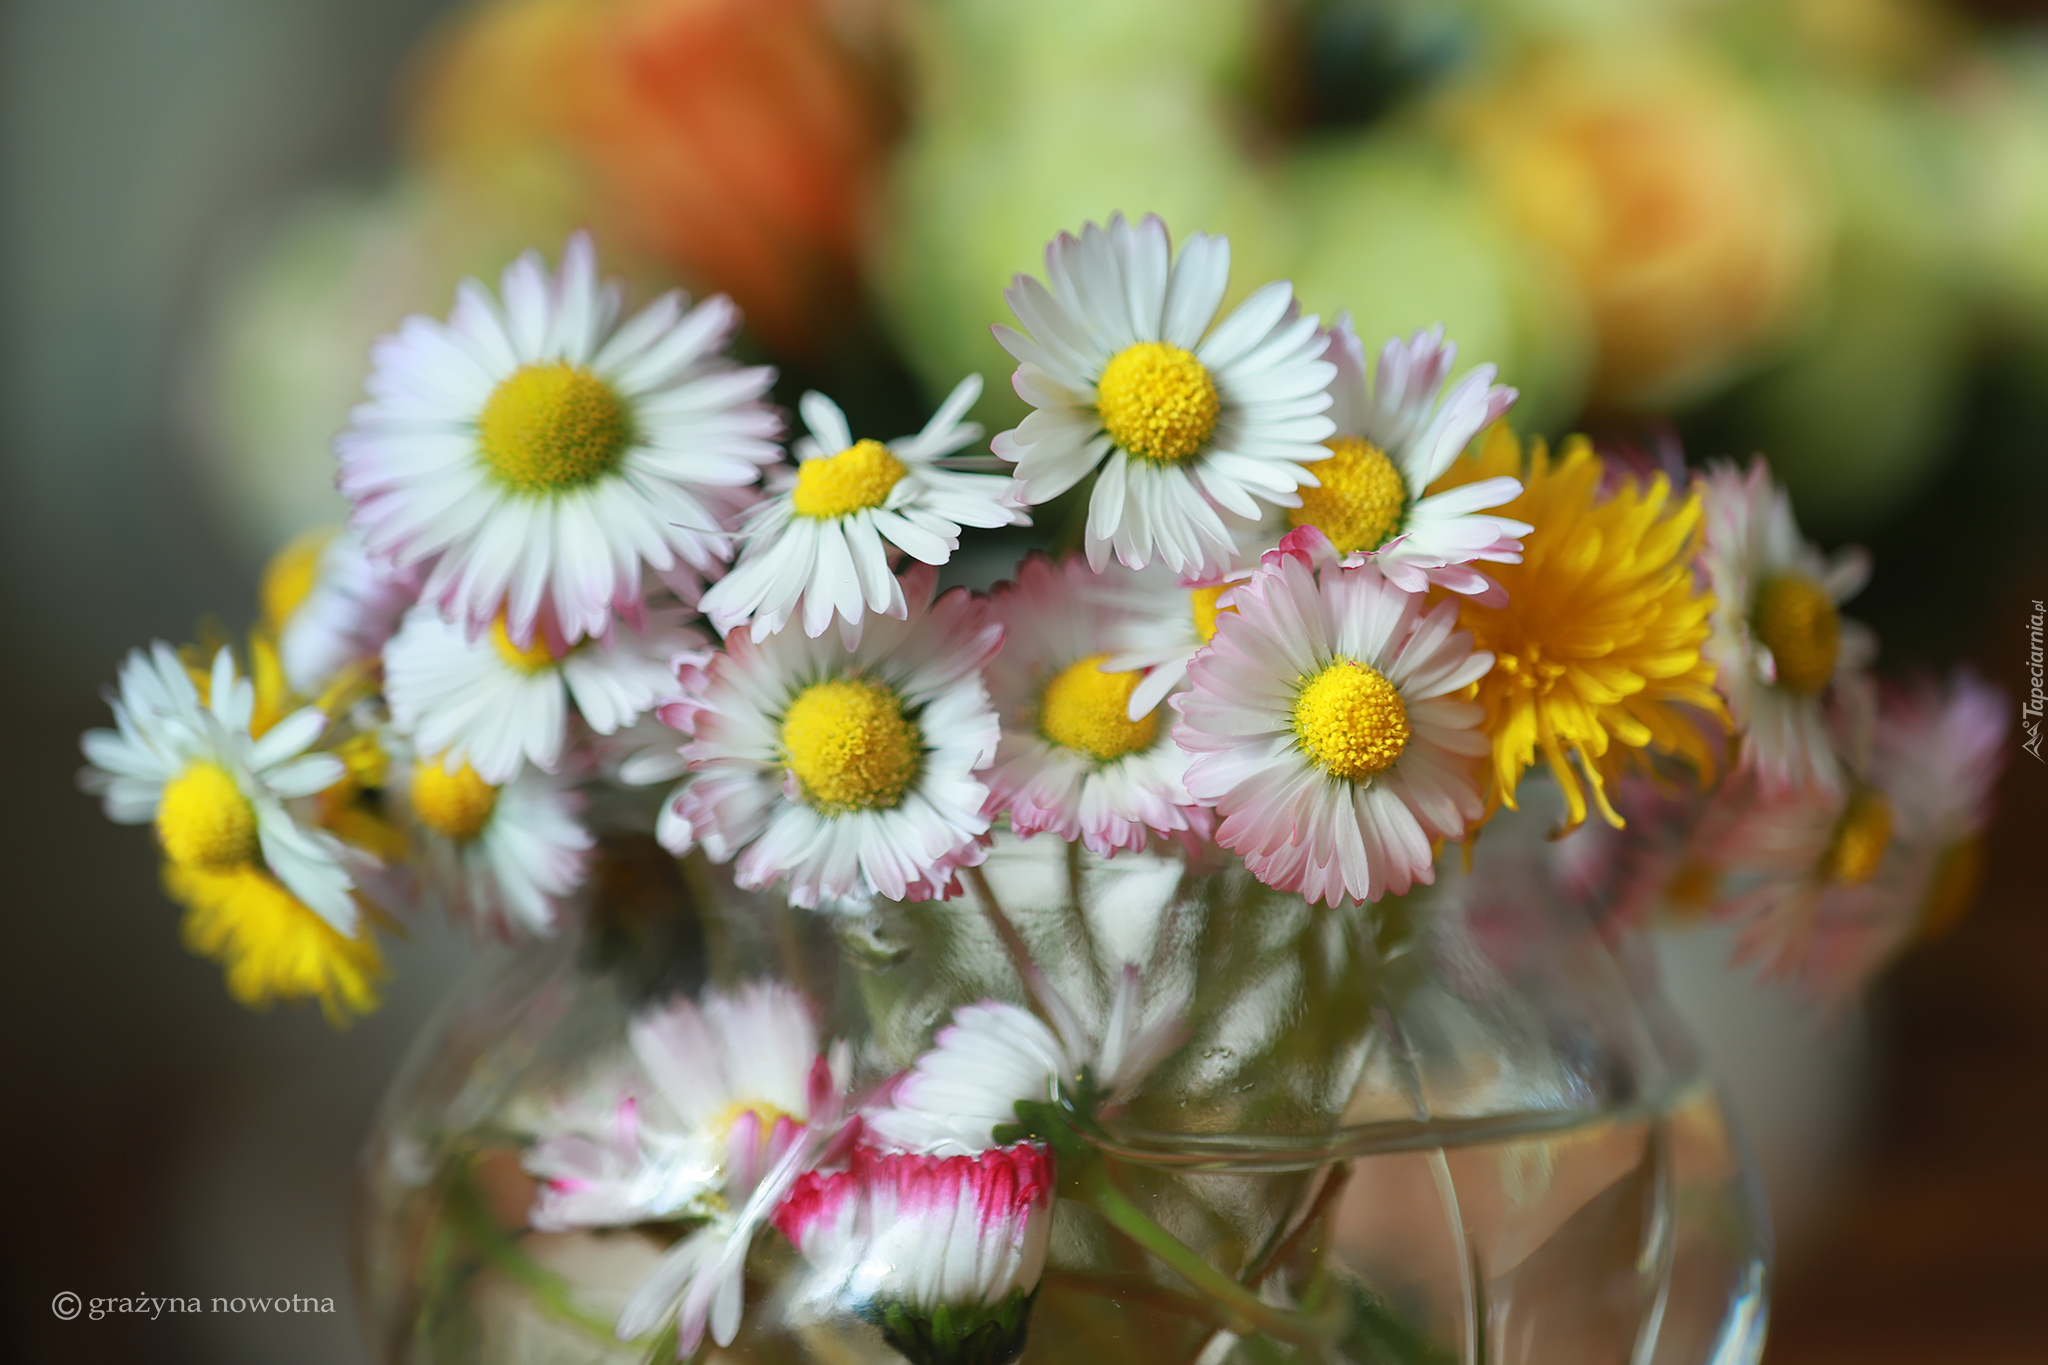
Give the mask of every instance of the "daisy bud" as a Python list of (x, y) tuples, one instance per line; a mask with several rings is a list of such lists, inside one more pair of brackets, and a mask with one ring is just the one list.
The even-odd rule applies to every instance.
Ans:
[(798, 1179), (773, 1219), (812, 1265), (819, 1304), (851, 1310), (880, 1328), (886, 1341), (915, 1365), (1007, 1365), (1023, 1351), (1029, 1312), (1044, 1265), (1053, 1193), (1051, 1157), (1044, 1147), (1030, 1142), (949, 1158), (854, 1149), (848, 1170), (831, 1174), (808, 1173)]

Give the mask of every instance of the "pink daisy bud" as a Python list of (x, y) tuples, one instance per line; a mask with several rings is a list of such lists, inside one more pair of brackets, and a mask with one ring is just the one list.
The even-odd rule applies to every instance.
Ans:
[(1006, 1365), (1022, 1352), (1030, 1307), (1044, 1266), (1053, 1194), (1052, 1158), (1045, 1148), (1030, 1142), (950, 1158), (854, 1149), (847, 1171), (800, 1176), (773, 1218), (813, 1267), (814, 1304), (822, 1310), (850, 1310), (879, 1327), (888, 1343), (916, 1365)]

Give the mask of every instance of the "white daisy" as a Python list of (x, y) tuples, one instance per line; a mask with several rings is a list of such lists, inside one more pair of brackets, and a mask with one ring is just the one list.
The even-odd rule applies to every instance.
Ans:
[(756, 642), (781, 629), (800, 608), (804, 634), (821, 636), (837, 616), (850, 644), (856, 642), (866, 612), (901, 619), (908, 610), (900, 584), (891, 570), (892, 550), (933, 566), (945, 564), (958, 548), (961, 527), (987, 528), (1029, 524), (1029, 516), (1009, 501), (1014, 484), (1008, 477), (951, 471), (938, 462), (979, 438), (981, 427), (961, 420), (981, 393), (982, 377), (973, 374), (959, 384), (920, 434), (891, 441), (855, 440), (842, 411), (821, 393), (807, 392), (798, 405), (810, 432), (793, 447), (799, 464), (771, 476), (770, 497), (747, 515), (740, 554), (732, 570), (704, 594), (700, 606), (722, 635), (750, 618)]
[(238, 675), (231, 653), (223, 647), (212, 661), (205, 702), (171, 646), (159, 640), (148, 653), (133, 650), (122, 666), (118, 693), (111, 699), (117, 729), (86, 731), (81, 746), (91, 765), (80, 774), (85, 789), (101, 796), (107, 817), (124, 825), (154, 822), (165, 854), (175, 866), (218, 873), (262, 864), (295, 897), (343, 935), (354, 935), (359, 917), (347, 860), (361, 857), (327, 833), (296, 820), (286, 803), (330, 788), (345, 776), (344, 763), (332, 754), (307, 752), (328, 728), (325, 713), (311, 706), (290, 714), (258, 737), (250, 733), (256, 693), (250, 680)]
[(278, 649), (286, 682), (296, 695), (314, 696), (345, 667), (375, 661), (409, 607), (417, 600), (420, 575), (416, 572), (395, 573), (367, 555), (359, 532), (344, 530), (330, 538), (320, 552), (310, 590), (278, 629)]
[(1875, 780), (1893, 793), (1901, 836), (1939, 852), (1980, 835), (1990, 822), (1993, 791), (2005, 764), (2005, 740), (2011, 725), (2008, 698), (1968, 670), (1956, 674), (1944, 689), (1930, 681), (1886, 695), (1875, 730), (1873, 765)]
[(1285, 515), (1292, 526), (1316, 525), (1353, 564), (1370, 558), (1393, 584), (1416, 593), (1434, 585), (1462, 594), (1504, 596), (1473, 561), (1520, 563), (1521, 537), (1531, 531), (1529, 524), (1481, 512), (1519, 497), (1523, 485), (1512, 476), (1479, 480), (1427, 497), (1426, 492), (1478, 432), (1505, 414), (1517, 396), (1514, 389), (1492, 384), (1494, 365), (1474, 367), (1447, 396), (1442, 393), (1456, 358), (1456, 345), (1445, 340), (1442, 325), (1385, 343), (1374, 375), (1368, 380), (1363, 349), (1347, 314), (1340, 314), (1329, 334), (1327, 355), (1336, 367), (1331, 414), (1339, 433), (1325, 443), (1330, 453), (1310, 467), (1317, 481)]
[(730, 990), (712, 988), (698, 1002), (683, 996), (644, 1012), (629, 1024), (629, 1043), (637, 1069), (609, 1078), (613, 1093), (600, 1097), (594, 1125), (585, 1105), (562, 1108), (528, 1153), (524, 1165), (544, 1183), (535, 1196), (534, 1225), (547, 1229), (616, 1226), (681, 1217), (706, 1217), (724, 1208), (724, 1191), (735, 1185), (750, 1190), (817, 1114), (836, 1115), (851, 1059), (844, 1047), (822, 1053), (816, 1023), (806, 999), (780, 982), (758, 981)]
[(1118, 214), (1105, 229), (1089, 223), (1078, 239), (1064, 233), (1046, 248), (1047, 284), (1020, 274), (1005, 295), (1026, 333), (998, 325), (995, 337), (1020, 363), (1012, 385), (1037, 411), (992, 443), (996, 455), (1013, 462), (1026, 504), (1043, 503), (1097, 471), (1084, 538), (1090, 564), (1100, 570), (1112, 549), (1124, 564), (1139, 568), (1157, 558), (1176, 574), (1194, 577), (1219, 573), (1231, 557), (1231, 538), (1219, 510), (1256, 521), (1264, 503), (1297, 506), (1297, 488), (1316, 479), (1304, 466), (1328, 453), (1318, 444), (1331, 434), (1329, 385), (1335, 373), (1314, 317), (1301, 317), (1288, 282), (1266, 284), (1210, 331), (1228, 280), (1228, 241), (1193, 233), (1175, 258), (1164, 223), (1152, 216), (1133, 227)]
[[(1859, 782), (1837, 790), (1814, 783), (1794, 788), (1764, 788), (1754, 773), (1741, 776), (1718, 796), (1735, 812), (1726, 826), (1718, 869), (1730, 892), (1714, 913), (1740, 923), (1736, 956), (1758, 962), (1765, 977), (1799, 978), (1815, 970), (1825, 924), (1838, 931), (1849, 921), (1862, 921), (1868, 930), (1883, 920), (1898, 920), (1910, 913), (1909, 894), (1901, 885), (1893, 798), (1879, 787)], [(1834, 953), (1849, 952), (1847, 937), (1835, 932)]]
[(996, 750), (999, 728), (979, 672), (1002, 640), (984, 602), (957, 588), (932, 601), (936, 571), (919, 564), (903, 580), (909, 619), (872, 618), (858, 646), (848, 649), (836, 635), (814, 639), (789, 626), (759, 642), (737, 631), (705, 668), (684, 668), (684, 698), (662, 709), (662, 718), (694, 735), (684, 751), (692, 770), (673, 806), (682, 831), (719, 863), (735, 858), (738, 885), (754, 890), (788, 877), (790, 902), (807, 907), (859, 892), (893, 900), (938, 898), (956, 890), (955, 868), (980, 862), (987, 790), (976, 776)]
[(844, 1172), (804, 1174), (775, 1213), (775, 1223), (814, 1268), (806, 1296), (820, 1318), (848, 1310), (876, 1324), (887, 1341), (910, 1360), (1009, 1360), (1022, 1349), (1032, 1295), (1043, 1272), (1054, 1196), (1053, 1162), (1046, 1148), (1029, 1142), (969, 1155), (945, 1157), (855, 1149)]
[(1004, 645), (987, 670), (988, 689), (1004, 724), (1001, 745), (987, 778), (990, 815), (1007, 811), (1012, 830), (1023, 837), (1049, 830), (1100, 855), (1143, 848), (1153, 833), (1207, 838), (1209, 814), (1188, 795), (1183, 779), (1188, 757), (1172, 739), (1170, 720), (1153, 707), (1134, 718), (1128, 714), (1129, 699), (1145, 679), (1136, 671), (1105, 671), (1110, 635), (1119, 615), (1094, 591), (1097, 576), (1076, 558), (1060, 566), (1035, 554), (1021, 564), (1016, 582), (997, 588), (992, 605), (1005, 629)]
[(1712, 633), (1703, 651), (1716, 668), (1717, 682), (1741, 738), (1740, 765), (1757, 772), (1768, 790), (1792, 789), (1812, 782), (1838, 792), (1849, 779), (1830, 742), (1824, 705), (1829, 696), (1861, 686), (1861, 673), (1876, 655), (1876, 636), (1860, 623), (1840, 617), (1837, 605), (1857, 592), (1869, 576), (1869, 559), (1861, 549), (1846, 548), (1830, 561), (1800, 535), (1787, 494), (1775, 485), (1760, 456), (1745, 475), (1731, 464), (1716, 464), (1699, 483), (1707, 517), (1703, 559), (1716, 599)]
[(932, 1048), (890, 1086), (885, 1103), (863, 1115), (865, 1130), (883, 1147), (934, 1154), (977, 1153), (996, 1145), (995, 1129), (1017, 1122), (1016, 1104), (1021, 1101), (1052, 1102), (1062, 1097), (1100, 1112), (1122, 1103), (1187, 1038), (1187, 997), (1175, 993), (1146, 1005), (1139, 968), (1127, 963), (1100, 1027), (1090, 1031), (1070, 1005), (1044, 981), (1033, 981), (1034, 994), (1055, 1026), (1014, 1004), (989, 999), (955, 1009), (951, 1022), (936, 1033)]
[(1766, 975), (1794, 977), (1807, 992), (1834, 1003), (1850, 998), (1914, 937), (1944, 933), (1968, 909), (1982, 872), (1982, 832), (1989, 822), (1992, 791), (2003, 765), (2009, 721), (2005, 697), (1967, 673), (1944, 688), (1929, 684), (1885, 696), (1867, 781), (1852, 784), (1844, 795), (1815, 785), (1737, 800), (1741, 811), (1725, 840), (1727, 874), (1737, 891), (1720, 913), (1744, 922), (1738, 950), (1761, 961)]
[(635, 1020), (628, 1030), (632, 1051), (653, 1084), (645, 1107), (620, 1099), (609, 1131), (595, 1136), (573, 1132), (548, 1135), (529, 1151), (525, 1166), (544, 1181), (533, 1215), (537, 1226), (617, 1225), (679, 1217), (705, 1220), (664, 1256), (622, 1308), (615, 1328), (621, 1340), (641, 1336), (675, 1313), (681, 1357), (693, 1353), (707, 1332), (720, 1346), (731, 1344), (740, 1324), (746, 1251), (800, 1175), (829, 1156), (844, 1130), (843, 1094), (849, 1079), (851, 1053), (842, 1043), (821, 1054), (815, 1024), (804, 998), (780, 983), (759, 982), (731, 991), (709, 991), (701, 1005), (684, 998)]
[(669, 579), (713, 573), (730, 552), (729, 522), (748, 501), (761, 467), (777, 460), (778, 418), (760, 401), (774, 377), (767, 367), (737, 368), (723, 350), (739, 325), (739, 311), (722, 295), (689, 309), (681, 293), (666, 294), (621, 326), (619, 288), (600, 284), (591, 240), (580, 232), (569, 240), (558, 275), (550, 277), (537, 253), (525, 254), (503, 273), (500, 303), (477, 281), (465, 281), (446, 323), (415, 315), (375, 346), (366, 402), (336, 441), (340, 489), (356, 504), (352, 519), (372, 556), (396, 570), (428, 565), (422, 597), (475, 631), (502, 617), (515, 643), (530, 643), (544, 615), (567, 642), (604, 633), (614, 611), (627, 612), (641, 599), (643, 567)]
[(678, 693), (677, 670), (684, 662), (701, 661), (708, 638), (688, 624), (688, 611), (673, 604), (645, 610), (645, 629), (618, 624), (605, 636), (558, 649), (542, 638), (522, 648), (499, 622), (475, 639), (424, 603), (413, 609), (385, 650), (385, 691), (396, 726), (421, 753), (445, 754), (445, 763), (470, 765), (484, 781), (498, 786), (511, 780), (525, 761), (550, 772), (558, 765), (568, 730), (571, 700), (581, 720), (600, 736), (614, 733)]
[(583, 885), (595, 839), (579, 818), (587, 801), (568, 779), (523, 766), (510, 783), (490, 785), (467, 763), (449, 769), (436, 759), (418, 761), (404, 742), (395, 743), (386, 791), (412, 831), (414, 869), (455, 917), (508, 938), (519, 932), (546, 938), (561, 928), (568, 898)]
[(564, 1104), (543, 1124), (543, 1134), (527, 1152), (522, 1165), (539, 1180), (528, 1221), (542, 1232), (631, 1226), (644, 1221), (696, 1209), (716, 1186), (715, 1158), (676, 1129), (647, 1133), (640, 1119), (648, 1100), (635, 1089), (638, 1079), (612, 1078), (617, 1093), (597, 1123)]
[(1470, 634), (1456, 630), (1457, 603), (1446, 600), (1424, 615), (1425, 598), (1394, 586), (1372, 565), (1338, 568), (1334, 549), (1315, 528), (1297, 529), (1236, 594), (1236, 612), (1219, 617), (1215, 641), (1189, 665), (1190, 690), (1171, 699), (1183, 716), (1176, 738), (1197, 755), (1187, 771), (1189, 791), (1218, 809), (1217, 843), (1242, 853), (1252, 873), (1276, 888), (1334, 904), (1345, 897), (1368, 902), (1433, 879), (1433, 839), (1457, 838), (1484, 810), (1475, 762), (1489, 752), (1481, 707), (1454, 696), (1492, 668), (1492, 654), (1473, 651)]

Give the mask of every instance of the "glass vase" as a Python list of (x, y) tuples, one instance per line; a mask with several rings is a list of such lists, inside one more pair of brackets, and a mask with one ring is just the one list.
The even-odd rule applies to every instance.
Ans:
[[(605, 846), (583, 935), (487, 952), (423, 1034), (392, 1086), (365, 1154), (356, 1250), (373, 1353), (389, 1365), (554, 1365), (675, 1360), (674, 1329), (621, 1342), (613, 1329), (622, 1304), (686, 1228), (675, 1221), (569, 1232), (536, 1230), (526, 1155), (547, 1115), (626, 1055), (629, 1020), (675, 997), (772, 978), (804, 993), (827, 1035), (851, 1044), (853, 1094), (873, 1093), (914, 1063), (958, 1007), (989, 999), (1042, 1008), (1048, 991), (1098, 1029), (1127, 970), (1184, 1016), (1183, 1041), (1060, 1167), (1044, 1273), (1018, 1336), (981, 1349), (981, 1361), (1181, 1365), (1305, 1361), (1395, 1365), (1755, 1362), (1762, 1345), (1770, 1241), (1754, 1183), (1710, 1080), (1667, 1006), (1639, 935), (1589, 910), (1571, 856), (1529, 802), (1493, 822), (1474, 848), (1447, 847), (1433, 884), (1371, 906), (1318, 907), (1262, 886), (1214, 847), (1167, 848), (1105, 860), (1053, 840), (1000, 837), (951, 902), (794, 909), (773, 894), (736, 890), (726, 870), (627, 838)], [(747, 1252), (742, 1323), (730, 1346), (703, 1343), (702, 1362), (897, 1363), (902, 1336), (857, 1302), (822, 1312), (795, 1247), (766, 1227)]]

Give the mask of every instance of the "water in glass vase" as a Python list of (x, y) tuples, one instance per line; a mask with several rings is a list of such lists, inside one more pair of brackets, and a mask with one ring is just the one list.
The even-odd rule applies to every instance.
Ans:
[[(999, 843), (960, 901), (827, 917), (739, 893), (700, 865), (683, 871), (689, 914), (626, 915), (642, 936), (622, 954), (598, 939), (511, 951), (483, 966), (400, 1075), (367, 1155), (360, 1267), (376, 1349), (386, 1362), (544, 1365), (677, 1360), (681, 1317), (670, 1307), (621, 1341), (622, 1310), (706, 1231), (742, 1219), (743, 1190), (565, 1227), (539, 1216), (551, 1167), (536, 1157), (569, 1115), (619, 1112), (612, 1098), (644, 1019), (765, 983), (805, 1002), (838, 1059), (835, 1086), (871, 1106), (932, 1055), (968, 1009), (1070, 1011), (1095, 1050), (1076, 1078), (1082, 1102), (1019, 1104), (1013, 1134), (1046, 1154), (1054, 1191), (1034, 1293), (931, 1309), (830, 1289), (791, 1225), (766, 1219), (731, 1244), (732, 1319), (700, 1326), (686, 1360), (961, 1365), (1468, 1362), (1752, 1363), (1761, 1349), (1768, 1237), (1738, 1145), (1629, 935), (1592, 922), (1531, 880), (1504, 837), (1467, 869), (1449, 858), (1429, 892), (1369, 909), (1311, 907), (1188, 852), (1095, 861), (1058, 846)], [(1111, 1083), (1118, 1000), (1142, 976), (1137, 1014), (1178, 1018), (1171, 1048), (1122, 1091)], [(972, 1279), (976, 1268), (936, 1224), (914, 1249)], [(790, 1118), (752, 1100), (715, 1115), (721, 1132)], [(632, 1190), (690, 1174), (679, 1147)], [(903, 1266), (876, 1264), (832, 1282), (901, 1282)], [(583, 1125), (603, 1157), (614, 1121)]]
[[(1176, 1365), (1300, 1361), (1435, 1365), (1482, 1361), (1505, 1365), (1753, 1363), (1761, 1346), (1765, 1250), (1743, 1168), (1711, 1088), (1695, 1083), (1664, 1107), (1564, 1127), (1528, 1120), (1432, 1147), (1420, 1133), (1360, 1134), (1320, 1165), (1302, 1151), (1275, 1152), (1268, 1161), (1219, 1162), (1198, 1152), (1113, 1160), (1114, 1177), (1132, 1200), (1188, 1232), (1197, 1208), (1221, 1225), (1264, 1225), (1267, 1244), (1203, 1250), (1282, 1303), (1323, 1303), (1261, 1330), (1201, 1294), (1153, 1256), (1121, 1252), (1095, 1212), (1064, 1202), (1044, 1280), (1030, 1314), (1023, 1363), (1091, 1361)], [(611, 1325), (630, 1288), (652, 1269), (668, 1243), (660, 1230), (551, 1233), (520, 1231), (525, 1195), (511, 1153), (479, 1156), (465, 1178), (449, 1181), (435, 1246), (423, 1246), (433, 1301), (421, 1305), (409, 1359), (553, 1365), (673, 1360), (673, 1341), (618, 1343)], [(763, 1244), (748, 1267), (750, 1313), (730, 1347), (707, 1346), (702, 1361), (898, 1365), (879, 1327), (855, 1315), (794, 1312), (802, 1266), (786, 1249)]]

